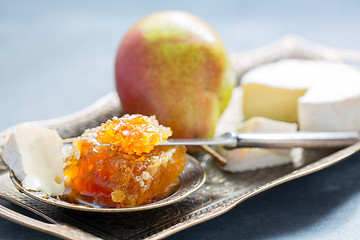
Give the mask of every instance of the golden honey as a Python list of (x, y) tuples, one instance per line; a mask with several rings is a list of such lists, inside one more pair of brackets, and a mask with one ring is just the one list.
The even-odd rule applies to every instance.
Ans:
[(88, 131), (75, 141), (70, 155), (66, 160), (66, 165), (64, 173), (69, 192), (71, 198), (80, 198), (94, 205), (113, 207), (134, 207), (153, 202), (168, 195), (178, 183), (178, 178), (187, 163), (186, 150), (185, 146), (156, 146), (161, 142), (166, 140), (171, 134), (171, 130), (158, 124), (157, 120), (153, 117), (147, 117), (139, 115), (127, 115), (122, 118), (113, 118), (102, 125), (98, 130)]

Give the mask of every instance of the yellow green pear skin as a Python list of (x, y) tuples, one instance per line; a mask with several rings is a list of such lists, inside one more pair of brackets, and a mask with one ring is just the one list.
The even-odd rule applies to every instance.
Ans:
[(236, 75), (231, 65), (224, 47), (221, 41), (214, 31), (204, 22), (195, 16), (188, 13), (177, 11), (167, 11), (153, 14), (145, 18), (132, 27), (124, 37), (119, 47), (116, 58), (115, 69), (116, 87), (125, 113), (134, 114), (155, 115), (161, 124), (171, 127), (173, 131), (173, 137), (180, 138), (191, 138), (212, 137), (218, 120), (230, 100), (232, 90), (236, 81)]

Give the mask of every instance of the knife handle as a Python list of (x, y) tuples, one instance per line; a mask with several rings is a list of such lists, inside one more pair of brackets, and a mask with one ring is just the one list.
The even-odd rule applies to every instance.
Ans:
[(360, 141), (360, 132), (298, 132), (294, 133), (227, 133), (232, 135), (230, 137), (234, 137), (238, 140), (236, 146), (229, 146), (226, 148), (241, 148), (245, 147), (268, 148), (290, 148), (294, 147), (313, 148), (330, 148), (345, 147), (353, 144)]

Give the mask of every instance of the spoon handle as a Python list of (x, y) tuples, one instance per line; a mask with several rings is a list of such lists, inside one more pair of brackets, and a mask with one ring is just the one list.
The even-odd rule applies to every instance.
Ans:
[(238, 148), (243, 147), (276, 148), (290, 148), (294, 147), (313, 148), (328, 148), (343, 147), (348, 146), (360, 141), (360, 132), (298, 132), (294, 133), (238, 133), (236, 134), (232, 133), (232, 137), (236, 137), (237, 141), (236, 146), (229, 146), (230, 148), (234, 147)]

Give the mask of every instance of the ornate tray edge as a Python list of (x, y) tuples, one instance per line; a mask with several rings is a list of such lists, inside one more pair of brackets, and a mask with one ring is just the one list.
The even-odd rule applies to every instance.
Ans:
[[(304, 176), (314, 173), (331, 166), (336, 164), (344, 160), (354, 154), (360, 150), (360, 142), (357, 143), (346, 148), (338, 151), (330, 155), (320, 159), (310, 164), (296, 170), (286, 175), (250, 191), (247, 193), (231, 199), (224, 199), (217, 202), (211, 205), (198, 210), (194, 213), (190, 214), (192, 219), (191, 221), (185, 221), (178, 223), (173, 223), (174, 225), (151, 236), (146, 239), (161, 239), (167, 237), (180, 231), (195, 225), (209, 220), (229, 211), (240, 203), (260, 193), (279, 185)], [(209, 206), (214, 212), (209, 211)]]

